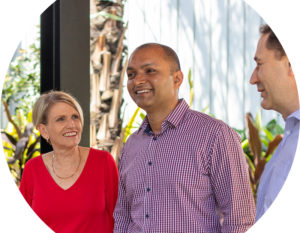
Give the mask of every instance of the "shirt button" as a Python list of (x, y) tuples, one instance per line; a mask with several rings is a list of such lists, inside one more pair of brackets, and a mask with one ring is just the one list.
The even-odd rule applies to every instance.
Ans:
[(149, 215), (147, 214), (144, 216), (147, 218), (149, 218)]
[(150, 192), (152, 190), (149, 188), (147, 188), (147, 192)]
[(149, 160), (148, 165), (151, 166), (152, 164), (151, 160), (150, 162)]
[(155, 140), (156, 142), (157, 138), (156, 135), (155, 137), (154, 135), (153, 140)]
[(285, 133), (288, 135), (290, 135), (291, 132), (289, 130)]

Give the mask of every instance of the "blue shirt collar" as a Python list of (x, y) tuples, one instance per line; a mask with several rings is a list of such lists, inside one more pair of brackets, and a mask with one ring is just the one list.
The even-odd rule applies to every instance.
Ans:
[(300, 109), (298, 109), (298, 110), (289, 115), (286, 120), (288, 120), (290, 118), (297, 118), (295, 119), (300, 120)]

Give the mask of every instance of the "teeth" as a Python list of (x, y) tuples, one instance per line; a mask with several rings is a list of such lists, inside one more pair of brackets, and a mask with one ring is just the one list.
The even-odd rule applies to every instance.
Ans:
[(147, 93), (151, 91), (149, 90), (142, 90), (135, 92), (138, 94), (143, 93)]
[(74, 136), (78, 133), (74, 132), (69, 132), (71, 133), (65, 133), (64, 136)]

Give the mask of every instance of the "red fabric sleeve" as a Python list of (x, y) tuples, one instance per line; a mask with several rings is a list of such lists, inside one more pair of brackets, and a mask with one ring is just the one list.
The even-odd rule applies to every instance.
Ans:
[(111, 229), (113, 229), (114, 221), (112, 216), (114, 211), (118, 195), (118, 184), (119, 176), (117, 167), (115, 162), (112, 156), (108, 153), (107, 152), (106, 161), (106, 175), (105, 173), (106, 179), (106, 205), (107, 211), (112, 218), (110, 220)]
[(30, 159), (26, 164), (24, 168), (20, 185), (19, 189), (25, 199), (30, 206), (32, 206), (33, 189), (34, 185), (34, 178), (32, 172), (32, 171), (34, 164)]

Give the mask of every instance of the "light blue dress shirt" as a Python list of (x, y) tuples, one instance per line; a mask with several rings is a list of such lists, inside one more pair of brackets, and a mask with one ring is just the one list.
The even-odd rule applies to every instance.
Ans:
[(291, 166), (293, 162), (297, 146), (299, 132), (300, 120), (300, 109), (288, 116), (286, 120), (285, 129), (283, 138), (272, 157), (266, 165), (263, 173), (260, 179), (257, 196), (256, 213), (256, 221), (261, 217), (273, 202), (276, 197), (281, 189), (289, 173)]

